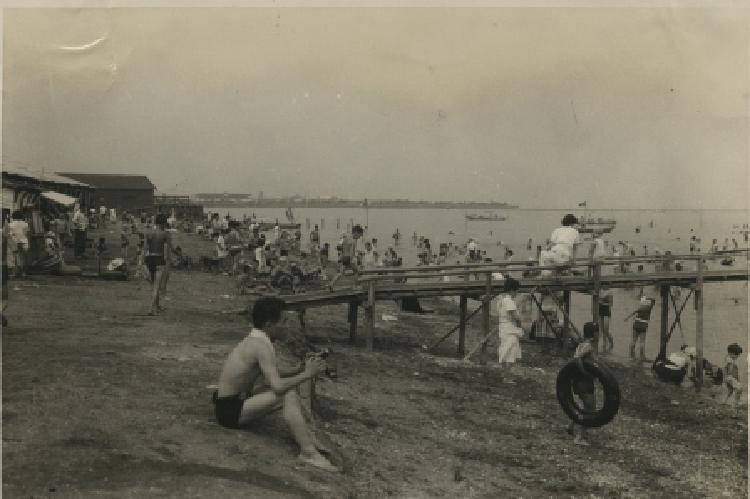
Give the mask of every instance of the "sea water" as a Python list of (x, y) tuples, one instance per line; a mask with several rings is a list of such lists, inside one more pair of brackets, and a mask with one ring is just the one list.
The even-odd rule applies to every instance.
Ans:
[[(467, 221), (464, 211), (455, 209), (403, 209), (293, 208), (295, 221), (302, 224), (303, 244), (307, 242), (310, 230), (316, 223), (321, 228), (321, 243), (329, 242), (331, 249), (331, 258), (335, 258), (335, 247), (342, 233), (353, 223), (367, 227), (366, 239), (376, 238), (381, 255), (388, 247), (393, 247), (403, 259), (406, 266), (416, 265), (418, 249), (412, 244), (413, 233), (429, 239), (434, 253), (442, 242), (464, 245), (469, 238), (474, 238), (489, 257), (497, 261), (502, 260), (506, 247), (513, 251), (513, 261), (523, 261), (536, 256), (536, 245), (543, 245), (568, 211), (515, 209), (495, 212), (507, 217), (506, 221)], [(699, 237), (701, 253), (709, 253), (713, 239), (717, 239), (720, 250), (728, 237), (729, 249), (733, 248), (732, 239), (736, 239), (742, 249), (749, 245), (740, 228), (749, 221), (746, 210), (594, 210), (586, 212), (587, 216), (613, 218), (617, 223), (615, 230), (603, 237), (611, 246), (621, 241), (629, 243), (639, 256), (669, 249), (674, 254), (688, 254), (691, 236)], [(743, 381), (747, 387), (748, 317), (748, 282), (723, 282), (704, 285), (704, 356), (714, 364), (724, 365), (727, 344), (735, 342), (743, 347), (741, 368)], [(639, 289), (615, 289), (613, 293), (614, 301), (610, 328), (615, 340), (615, 355), (627, 357), (633, 321), (623, 322), (624, 318), (637, 307)], [(682, 343), (695, 345), (695, 310), (692, 297), (687, 303), (681, 315), (681, 326), (675, 327), (667, 352), (676, 351)], [(653, 357), (658, 350), (661, 307), (658, 288), (648, 287), (644, 292), (658, 301), (652, 313), (646, 344), (647, 356)], [(286, 222), (285, 209), (209, 208), (205, 209), (238, 218), (253, 214), (263, 219)], [(591, 297), (572, 292), (570, 317), (579, 328), (591, 318)], [(722, 267), (716, 261), (709, 266), (718, 269), (747, 268), (748, 262), (746, 256), (736, 256), (733, 267)], [(392, 237), (397, 228), (402, 236), (397, 247)], [(679, 306), (690, 291), (683, 289)], [(686, 268), (694, 268), (694, 262), (685, 262)], [(670, 307), (670, 324), (676, 315)], [(533, 242), (528, 250), (528, 239)]]

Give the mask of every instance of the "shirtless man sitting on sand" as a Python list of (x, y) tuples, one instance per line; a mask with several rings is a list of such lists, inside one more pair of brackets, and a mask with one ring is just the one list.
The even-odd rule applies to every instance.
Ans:
[(299, 461), (332, 472), (340, 471), (320, 452), (330, 452), (315, 436), (306, 422), (300, 400), (295, 388), (325, 370), (326, 364), (322, 358), (309, 357), (302, 368), (281, 372), (277, 365), (273, 342), (285, 338), (282, 318), (283, 302), (276, 297), (263, 297), (256, 302), (252, 311), (252, 320), (254, 327), (248, 336), (235, 347), (228, 357), (221, 372), (218, 389), (214, 394), (215, 413), (218, 423), (229, 428), (237, 428), (248, 425), (274, 410), (282, 409), (283, 417), (300, 448)]

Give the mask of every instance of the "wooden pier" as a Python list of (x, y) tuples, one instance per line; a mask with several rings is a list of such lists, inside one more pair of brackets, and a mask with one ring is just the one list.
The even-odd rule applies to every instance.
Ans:
[[(465, 328), (469, 318), (467, 300), (471, 298), (481, 301), (481, 306), (470, 315), (482, 312), (482, 328), (485, 339), (491, 334), (490, 315), (490, 304), (493, 298), (503, 290), (505, 280), (496, 278), (498, 273), (517, 275), (522, 273), (528, 277), (518, 278), (520, 285), (519, 292), (531, 293), (537, 306), (541, 311), (541, 303), (534, 297), (539, 293), (552, 295), (562, 312), (564, 320), (563, 339), (578, 332), (570, 320), (570, 298), (572, 292), (583, 293), (591, 296), (592, 321), (599, 323), (598, 304), (602, 289), (659, 286), (661, 305), (660, 330), (660, 356), (664, 357), (669, 336), (679, 322), (681, 313), (692, 295), (696, 312), (696, 335), (697, 365), (702, 365), (703, 353), (703, 291), (705, 285), (733, 281), (748, 281), (750, 277), (747, 264), (744, 260), (740, 269), (707, 269), (707, 261), (726, 257), (726, 251), (720, 255), (679, 255), (621, 258), (578, 259), (568, 267), (545, 267), (527, 262), (507, 262), (402, 268), (387, 267), (360, 271), (355, 283), (350, 287), (331, 291), (282, 296), (288, 309), (296, 310), (347, 303), (351, 342), (356, 339), (358, 307), (362, 306), (365, 312), (366, 346), (369, 351), (373, 348), (376, 301), (381, 300), (453, 296), (459, 297), (459, 324), (439, 341), (459, 330), (458, 354), (463, 356), (465, 349)], [(690, 292), (679, 307), (670, 293), (671, 287), (689, 288)], [(655, 267), (653, 272), (616, 272), (623, 267), (632, 264), (649, 265)], [(674, 264), (678, 261), (691, 267), (676, 271)], [(702, 383), (702, 369), (697, 369), (697, 387)], [(674, 312), (673, 325), (669, 325), (670, 302)], [(556, 274), (549, 276), (540, 276), (543, 270), (552, 270)], [(748, 250), (736, 250), (733, 254), (747, 256)]]

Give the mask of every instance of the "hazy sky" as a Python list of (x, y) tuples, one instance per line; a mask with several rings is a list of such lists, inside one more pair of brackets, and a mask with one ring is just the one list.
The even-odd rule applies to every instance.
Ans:
[(21, 9), (3, 11), (3, 160), (58, 171), (146, 174), (164, 193), (239, 192), (351, 197), (510, 201), (526, 207), (563, 207), (588, 199), (590, 206), (631, 208), (648, 207), (748, 207), (748, 142), (749, 20), (747, 9), (449, 8), (413, 8)]

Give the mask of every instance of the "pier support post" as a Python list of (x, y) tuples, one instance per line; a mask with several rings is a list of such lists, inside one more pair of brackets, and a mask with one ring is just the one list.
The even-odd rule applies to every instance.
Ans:
[(696, 312), (696, 371), (695, 373), (696, 379), (695, 386), (699, 392), (703, 383), (703, 281), (704, 267), (703, 258), (697, 259), (697, 276), (694, 295), (694, 304)]
[(368, 352), (373, 350), (374, 329), (375, 307), (375, 284), (373, 280), (368, 283), (368, 297), (365, 309), (366, 325), (366, 348)]
[(466, 321), (467, 311), (467, 299), (466, 295), (461, 295), (459, 305), (459, 328), (458, 351), (459, 355), (465, 355), (465, 345), (466, 327), (467, 319)]
[(601, 322), (599, 314), (599, 305), (601, 290), (601, 263), (593, 263), (590, 268), (593, 278), (592, 310), (593, 322), (597, 324), (598, 332), (593, 343), (594, 351), (598, 353), (599, 347), (599, 341), (601, 337)]
[(354, 344), (356, 339), (357, 325), (358, 305), (357, 301), (350, 301), (349, 304), (348, 316), (349, 328), (349, 340), (351, 344)]
[[(483, 319), (482, 324), (482, 333), (485, 337), (489, 335), (490, 329), (490, 316), (492, 281), (492, 277), (490, 272), (486, 272), (486, 277), (485, 294), (483, 298), (483, 308), (482, 315)], [(487, 343), (486, 339), (482, 344), (481, 350), (484, 352), (486, 348)]]
[(660, 285), (661, 307), (660, 336), (660, 347), (657, 359), (665, 359), (668, 339), (669, 335), (669, 309), (670, 287), (669, 285)]
[(563, 343), (563, 354), (567, 357), (569, 353), (570, 323), (570, 310), (571, 294), (570, 290), (565, 289), (563, 292), (564, 319), (562, 335)]

